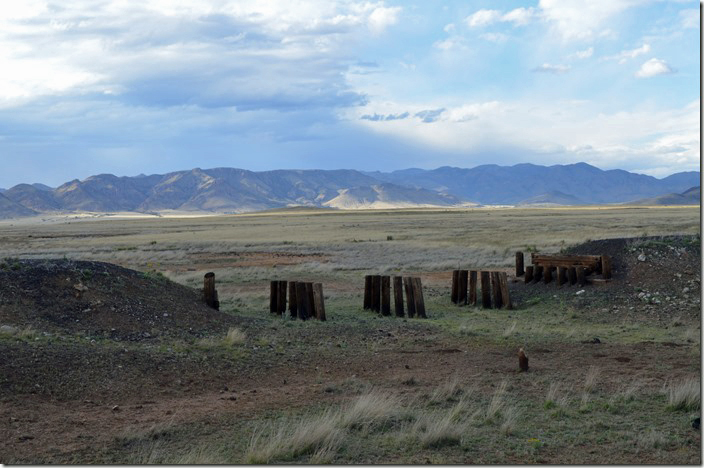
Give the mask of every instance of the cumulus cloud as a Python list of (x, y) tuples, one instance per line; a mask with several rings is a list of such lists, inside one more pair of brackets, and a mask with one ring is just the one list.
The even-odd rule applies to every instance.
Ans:
[(402, 120), (407, 118), (411, 115), (408, 111), (398, 114), (388, 114), (386, 115), (375, 113), (371, 115), (367, 114), (361, 116), (360, 119), (364, 120), (375, 121), (385, 121)]
[(489, 25), (498, 21), (501, 17), (501, 12), (497, 10), (480, 9), (465, 19), (466, 24), (470, 27), (474, 28)]
[(695, 29), (699, 27), (700, 23), (700, 13), (699, 9), (685, 9), (678, 12), (681, 20), (681, 27), (684, 29)]
[(471, 28), (484, 27), (499, 22), (507, 22), (512, 23), (516, 26), (522, 26), (527, 24), (536, 17), (536, 11), (532, 8), (526, 8), (520, 7), (505, 13), (498, 10), (481, 9), (465, 18), (465, 23)]
[(636, 77), (643, 78), (647, 78), (659, 75), (666, 74), (674, 73), (674, 71), (664, 60), (653, 58), (642, 64), (640, 68), (635, 74)]
[(560, 64), (553, 64), (545, 63), (541, 65), (532, 69), (532, 72), (544, 73), (559, 74), (563, 74), (569, 71), (570, 67), (566, 65)]
[(645, 42), (642, 46), (634, 49), (620, 51), (622, 52), (616, 56), (608, 58), (613, 58), (617, 59), (619, 64), (624, 64), (630, 59), (635, 58), (641, 55), (647, 54), (651, 49), (650, 45)]
[(583, 40), (593, 38), (605, 34), (610, 34), (607, 24), (611, 19), (629, 8), (643, 4), (641, 0), (591, 0), (587, 2), (580, 0), (540, 0), (539, 7), (541, 16), (550, 23), (561, 37), (566, 40)]

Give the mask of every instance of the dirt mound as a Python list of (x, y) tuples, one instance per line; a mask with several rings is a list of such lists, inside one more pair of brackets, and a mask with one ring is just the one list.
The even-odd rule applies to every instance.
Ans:
[[(701, 263), (701, 236), (659, 236), (655, 237), (621, 238), (589, 241), (563, 250), (564, 254), (595, 255), (610, 255), (612, 263), (612, 280), (604, 283), (591, 281), (585, 288), (566, 285), (558, 287), (555, 279), (549, 284), (540, 283), (524, 285), (521, 278), (511, 291), (518, 301), (530, 301), (550, 296), (559, 298), (569, 305), (579, 308), (587, 307), (607, 318), (618, 320), (626, 315), (631, 318), (668, 323), (674, 319), (700, 317)], [(582, 288), (584, 293), (576, 294)]]
[(144, 273), (101, 262), (61, 260), (6, 260), (0, 263), (0, 324), (22, 328), (30, 326), (42, 331), (62, 333), (82, 333), (91, 336), (134, 341), (151, 339), (162, 335), (186, 337), (195, 337), (224, 331), (236, 322), (236, 318), (208, 307), (202, 303), (199, 291), (177, 284), (158, 274)]

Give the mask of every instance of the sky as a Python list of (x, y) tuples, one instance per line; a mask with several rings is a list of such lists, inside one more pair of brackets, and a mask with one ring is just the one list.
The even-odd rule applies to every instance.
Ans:
[(471, 167), (483, 164), (510, 165), (527, 162), (546, 165), (585, 162), (603, 169), (622, 169), (659, 177), (700, 168), (700, 29), (698, 5), (690, 0), (631, 0), (447, 1), (259, 0), (42, 1), (3, 2), (0, 29), (0, 187), (39, 182), (52, 186), (102, 173), (131, 176), (196, 168), (235, 167), (251, 170), (337, 168), (388, 171), (416, 167), (431, 169), (442, 166)]

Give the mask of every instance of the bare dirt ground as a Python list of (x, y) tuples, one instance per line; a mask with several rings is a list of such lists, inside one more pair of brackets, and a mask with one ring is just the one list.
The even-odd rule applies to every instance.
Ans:
[[(511, 391), (530, 404), (542, 405), (549, 382), (583, 382), (586, 368), (599, 366), (598, 395), (617, 393), (625, 382), (638, 381), (641, 390), (656, 393), (665, 383), (700, 374), (700, 244), (688, 238), (595, 241), (570, 249), (571, 253), (604, 253), (612, 256), (615, 274), (611, 282), (589, 285), (577, 296), (578, 286), (557, 288), (556, 284), (526, 284), (519, 278), (509, 284), (518, 310), (495, 312), (506, 319), (533, 320), (521, 311), (536, 300), (584, 315), (594, 322), (618, 325), (641, 323), (653, 327), (696, 327), (691, 340), (663, 341), (645, 335), (628, 343), (585, 335), (581, 341), (558, 339), (530, 344), (531, 372), (517, 373), (516, 342), (509, 334), (495, 339), (452, 332), (433, 322), (407, 319), (387, 320), (360, 309), (352, 318), (305, 325), (266, 315), (260, 318), (215, 311), (201, 304), (199, 292), (152, 274), (146, 274), (100, 262), (21, 260), (6, 259), (0, 267), (0, 324), (7, 327), (0, 343), (0, 462), (7, 463), (122, 463), (133, 434), (158, 433), (158, 427), (193, 426), (193, 442), (227, 430), (232, 420), (249, 421), (268, 413), (348, 401), (356, 392), (348, 390), (359, 382), (398, 393), (410, 401), (454, 376), (475, 387), (479, 395), (490, 395), (501, 381), (510, 380)], [(510, 452), (498, 459), (506, 463), (700, 463), (701, 433), (692, 429), (685, 413), (673, 431), (681, 443), (661, 451), (619, 454), (589, 439), (569, 450), (548, 446), (529, 460)], [(199, 270), (221, 265), (254, 266), (292, 265), (302, 261), (304, 255), (263, 252), (233, 253), (219, 255), (195, 254), (190, 265), (173, 267)], [(431, 306), (448, 300), (450, 272), (419, 272), (427, 289), (426, 299)], [(231, 326), (246, 332), (246, 345), (234, 348), (212, 343), (212, 337), (224, 335)], [(424, 452), (406, 461), (416, 464), (433, 461)], [(477, 460), (452, 454), (447, 462), (473, 463)], [(479, 314), (465, 307), (440, 314)], [(349, 293), (350, 284), (329, 285)]]

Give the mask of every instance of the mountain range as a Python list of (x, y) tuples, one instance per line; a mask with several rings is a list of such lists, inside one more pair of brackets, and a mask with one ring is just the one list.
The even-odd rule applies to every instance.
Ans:
[[(674, 196), (700, 185), (700, 172), (681, 172), (662, 179), (620, 170), (605, 171), (584, 163), (567, 165), (542, 166), (529, 164), (511, 166), (483, 165), (470, 169), (443, 167), (434, 170), (410, 169), (388, 172), (363, 172), (352, 170), (278, 170), (258, 172), (232, 168), (196, 169), (160, 174), (120, 177), (110, 174), (95, 175), (82, 180), (75, 179), (55, 188), (40, 184), (20, 184), (6, 190), (0, 189), (0, 218), (27, 216), (43, 213), (130, 211), (134, 212), (201, 211), (219, 213), (239, 213), (293, 206), (325, 207), (348, 209), (439, 206), (475, 206), (479, 204), (522, 205), (540, 205), (551, 204), (572, 205), (634, 202), (643, 204), (643, 199), (684, 201), (695, 203), (691, 193), (681, 199)], [(668, 194), (673, 196), (656, 199)]]

